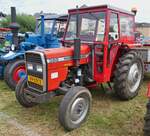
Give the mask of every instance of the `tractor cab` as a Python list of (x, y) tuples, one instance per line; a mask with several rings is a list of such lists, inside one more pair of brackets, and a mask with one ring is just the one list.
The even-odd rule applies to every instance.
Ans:
[(135, 24), (134, 19), (135, 14), (131, 12), (116, 8), (115, 8), (111, 6), (106, 5), (102, 6), (92, 7), (88, 8), (76, 9), (69, 10), (69, 18), (67, 30), (65, 36), (65, 41), (70, 41), (77, 37), (77, 30), (76, 26), (77, 22), (77, 14), (78, 16), (79, 35), (78, 35), (81, 40), (82, 43), (88, 43), (88, 42), (92, 43), (101, 42), (101, 43), (112, 42), (127, 43), (131, 44), (134, 43), (134, 28)]
[(42, 35), (43, 31), (45, 32), (43, 33), (54, 35), (58, 37), (56, 38), (62, 38), (65, 30), (66, 23), (68, 16), (66, 15), (52, 15), (49, 17), (44, 17), (42, 14), (40, 19), (39, 17), (36, 21), (36, 28), (35, 32), (38, 34), (38, 33)]
[[(110, 81), (111, 76), (114, 68), (115, 67), (114, 62), (117, 61), (117, 55), (120, 55), (116, 52), (122, 48), (127, 48), (125, 47), (131, 48), (139, 45), (134, 45), (135, 41), (134, 32), (135, 24), (134, 20), (135, 14), (132, 12), (127, 11), (110, 6), (106, 5), (101, 6), (89, 7), (69, 10), (69, 18), (68, 25), (64, 38), (64, 46), (68, 46), (70, 44), (68, 43), (73, 43), (75, 38), (79, 38), (81, 42), (81, 46), (84, 45), (88, 45), (90, 49), (92, 46), (92, 52), (91, 52), (94, 57), (92, 59), (92, 64), (94, 65), (91, 65), (93, 70), (92, 73), (96, 81), (103, 82)], [(74, 50), (75, 53), (78, 50)]]
[(22, 44), (28, 43), (28, 42), (41, 47), (48, 48), (56, 48), (60, 47), (60, 40), (63, 36), (65, 30), (67, 18), (69, 16), (65, 15), (51, 15), (50, 17), (46, 17), (43, 15), (41, 15), (41, 17), (37, 19), (36, 24), (36, 28), (35, 33), (26, 33), (26, 38), (25, 43)]

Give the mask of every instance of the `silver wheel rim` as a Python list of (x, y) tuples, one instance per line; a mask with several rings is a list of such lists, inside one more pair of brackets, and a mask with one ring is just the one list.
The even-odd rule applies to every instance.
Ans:
[(138, 88), (140, 84), (142, 76), (142, 72), (141, 65), (138, 65), (138, 63), (134, 63), (130, 68), (128, 75), (128, 79), (127, 77), (129, 90), (131, 93), (137, 92), (136, 91)]
[(78, 98), (72, 103), (70, 113), (70, 118), (72, 123), (77, 124), (78, 124), (83, 121), (87, 114), (89, 107), (89, 101), (87, 99), (80, 97)]

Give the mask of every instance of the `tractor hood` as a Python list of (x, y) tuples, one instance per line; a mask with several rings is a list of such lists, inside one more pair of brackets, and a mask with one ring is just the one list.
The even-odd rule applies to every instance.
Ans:
[[(64, 47), (62, 48), (45, 49), (41, 50), (31, 51), (26, 52), (26, 59), (27, 63), (30, 63), (34, 65), (34, 66), (38, 64), (40, 65), (43, 64), (42, 70), (43, 72), (43, 76), (44, 84), (42, 89), (45, 90), (45, 88), (47, 88), (46, 91), (51, 91), (57, 89), (62, 81), (64, 81), (67, 77), (69, 71), (68, 71), (70, 67), (74, 67), (75, 66), (74, 55), (74, 48), (72, 47)], [(88, 64), (90, 61), (90, 47), (86, 45), (81, 45), (81, 50), (80, 63), (81, 65)], [(39, 76), (39, 73), (36, 72), (36, 73), (32, 75), (36, 77)], [(34, 86), (36, 89), (40, 89), (38, 88)], [(45, 62), (46, 60), (46, 64), (45, 66)], [(31, 87), (33, 84), (32, 82)], [(30, 75), (30, 73), (27, 74)], [(31, 83), (30, 80), (29, 83)], [(50, 84), (45, 84), (48, 83)], [(42, 64), (41, 62), (42, 60)]]
[[(62, 47), (62, 48), (48, 49), (43, 50), (43, 52), (46, 56), (47, 59), (56, 58), (67, 56), (73, 56), (74, 48), (73, 47), (67, 48), (69, 47)], [(85, 45), (84, 45), (82, 46), (81, 47), (81, 54), (89, 54), (90, 50), (89, 46)]]
[(36, 45), (39, 45), (39, 43), (43, 43), (42, 40), (42, 38), (40, 34), (36, 34), (32, 33), (33, 34), (28, 34), (28, 38), (26, 38), (25, 42), (29, 42)]
[[(67, 48), (68, 47), (63, 47), (63, 48), (47, 49), (41, 51), (39, 52), (43, 52), (46, 57), (46, 60), (49, 66), (47, 67), (51, 69), (59, 67), (69, 66), (73, 66), (74, 64), (73, 57), (74, 53), (74, 49), (73, 47)], [(82, 45), (81, 48), (81, 55), (80, 64), (83, 64), (88, 62), (89, 60), (90, 51), (90, 47), (86, 45)]]

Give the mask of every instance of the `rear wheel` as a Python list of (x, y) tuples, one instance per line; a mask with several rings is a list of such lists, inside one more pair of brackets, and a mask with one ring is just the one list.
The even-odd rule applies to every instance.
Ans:
[(143, 79), (143, 64), (142, 57), (140, 53), (135, 51), (131, 51), (129, 52), (119, 59), (119, 61), (116, 67), (116, 69), (114, 77), (114, 89), (116, 93), (120, 98), (124, 100), (128, 100), (133, 98), (138, 95), (139, 89), (139, 88)]
[(62, 126), (67, 130), (72, 130), (77, 128), (85, 121), (90, 109), (91, 105), (92, 97), (91, 98), (91, 93), (86, 88), (82, 87), (74, 87), (70, 89), (64, 97), (60, 105), (59, 112), (59, 120)]
[(147, 112), (144, 119), (145, 120), (144, 131), (144, 136), (150, 136), (150, 99), (147, 105)]
[(15, 90), (15, 88), (20, 79), (26, 75), (25, 68), (25, 64), (24, 60), (16, 60), (12, 62), (9, 62), (5, 69), (4, 75), (4, 79), (5, 81), (11, 89)]
[(32, 107), (36, 105), (36, 103), (30, 101), (26, 96), (24, 92), (27, 87), (27, 82), (26, 78), (22, 78), (22, 80), (21, 78), (16, 87), (15, 93), (16, 95), (16, 98), (18, 101), (22, 106), (27, 108)]

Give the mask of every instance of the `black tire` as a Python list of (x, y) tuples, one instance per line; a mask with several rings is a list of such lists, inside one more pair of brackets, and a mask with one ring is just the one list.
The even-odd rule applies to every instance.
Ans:
[(143, 128), (144, 132), (144, 136), (150, 136), (150, 99), (147, 105), (147, 111), (144, 119), (145, 121), (144, 130)]
[(13, 74), (15, 73), (13, 73), (17, 67), (24, 66), (25, 64), (24, 60), (20, 59), (22, 60), (16, 60), (8, 63), (5, 69), (4, 74), (4, 79), (8, 86), (13, 90), (15, 90), (17, 83), (13, 78)]
[(22, 106), (27, 108), (32, 107), (38, 104), (33, 102), (32, 102), (27, 99), (24, 93), (24, 90), (27, 86), (27, 82), (26, 78), (22, 78), (22, 80), (21, 78), (16, 87), (15, 93), (16, 95), (16, 98), (18, 101)]
[[(77, 86), (79, 87), (74, 87), (70, 89), (64, 97), (60, 105), (59, 110), (59, 119), (60, 123), (65, 129), (69, 131), (77, 128), (86, 120), (87, 116), (89, 113), (91, 105), (92, 98), (91, 93), (88, 91), (89, 90), (83, 87), (81, 87)], [(71, 108), (72, 109), (72, 113), (77, 112), (81, 112), (76, 114), (76, 115), (80, 116), (78, 117), (73, 114), (71, 114)], [(74, 105), (74, 110), (73, 108)], [(70, 116), (73, 115), (75, 116)]]
[(114, 87), (115, 93), (121, 98), (119, 99), (125, 100), (129, 100), (133, 98), (138, 95), (139, 89), (141, 84), (143, 80), (144, 72), (144, 66), (141, 53), (139, 52), (133, 51), (131, 51), (127, 53), (120, 58), (117, 65), (116, 64), (116, 69), (114, 75)]

